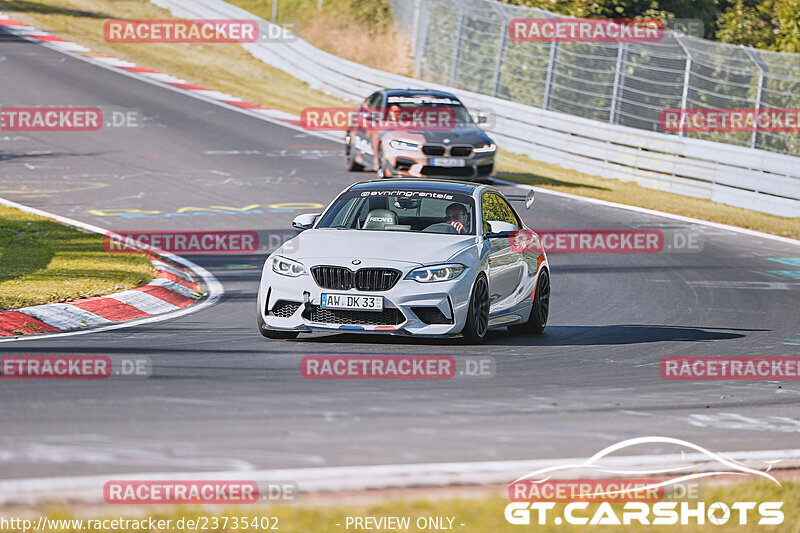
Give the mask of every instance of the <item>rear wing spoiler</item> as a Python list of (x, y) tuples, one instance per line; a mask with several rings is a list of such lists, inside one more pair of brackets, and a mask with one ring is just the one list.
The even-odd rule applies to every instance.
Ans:
[(526, 195), (505, 195), (506, 198), (511, 201), (521, 201), (525, 202), (525, 207), (528, 211), (534, 202), (534, 191), (530, 189)]

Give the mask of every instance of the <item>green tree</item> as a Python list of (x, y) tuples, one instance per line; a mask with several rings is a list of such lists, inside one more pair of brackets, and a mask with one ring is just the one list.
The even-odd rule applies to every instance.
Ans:
[(719, 17), (718, 28), (716, 38), (722, 42), (747, 45), (759, 48), (783, 52), (800, 53), (800, 2), (796, 0), (737, 0)]

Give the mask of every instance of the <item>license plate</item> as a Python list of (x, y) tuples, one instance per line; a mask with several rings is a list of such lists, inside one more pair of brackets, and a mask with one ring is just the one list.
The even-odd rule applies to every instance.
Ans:
[(432, 158), (431, 163), (432, 166), (445, 167), (463, 167), (466, 165), (466, 161), (463, 159), (439, 158)]
[(323, 293), (321, 296), (321, 307), (329, 309), (343, 309), (352, 310), (379, 311), (383, 311), (383, 297), (377, 296), (369, 296), (346, 294), (337, 294)]

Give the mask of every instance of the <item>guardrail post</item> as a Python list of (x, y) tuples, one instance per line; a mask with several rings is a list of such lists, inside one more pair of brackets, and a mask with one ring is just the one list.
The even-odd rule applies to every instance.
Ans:
[(508, 40), (508, 36), (509, 30), (508, 26), (511, 21), (505, 15), (505, 13), (499, 5), (499, 4), (492, 3), (491, 5), (498, 11), (503, 23), (501, 29), (501, 37), (495, 62), (495, 66), (492, 87), (492, 96), (495, 97), (497, 96), (502, 79), (502, 71), (503, 57)]
[(675, 37), (676, 40), (683, 50), (686, 56), (686, 62), (684, 74), (684, 83), (681, 100), (681, 121), (679, 131), (679, 136), (685, 136), (686, 133), (685, 128), (687, 116), (686, 108), (688, 101), (688, 92), (690, 84), (692, 57), (687, 47), (683, 43), (680, 36), (676, 32)]
[(623, 41), (618, 44), (618, 50), (615, 74), (613, 85), (611, 106), (609, 113), (609, 123), (616, 124), (618, 123), (618, 117), (617, 108), (623, 85), (625, 64), (627, 57), (627, 43)]
[(758, 148), (759, 135), (758, 128), (758, 115), (762, 105), (763, 88), (765, 81), (765, 70), (762, 65), (763, 61), (756, 51), (750, 47), (741, 46), (756, 66), (759, 72), (754, 117), (756, 126), (752, 133), (750, 147), (753, 148)]
[(458, 7), (459, 11), (457, 31), (457, 36), (455, 44), (453, 61), (450, 74), (450, 85), (456, 87), (457, 72), (459, 67), (461, 54), (462, 40), (464, 28), (464, 20), (465, 16), (464, 9), (459, 2)]
[(413, 58), (416, 59), (417, 58), (419, 34), (420, 27), (419, 26), (420, 21), (421, 5), (421, 0), (414, 0), (413, 14), (412, 23), (412, 32), (411, 53)]
[(547, 73), (545, 83), (542, 109), (549, 110), (551, 101), (553, 81), (557, 64), (558, 48), (558, 42), (555, 38), (550, 44), (550, 53)]

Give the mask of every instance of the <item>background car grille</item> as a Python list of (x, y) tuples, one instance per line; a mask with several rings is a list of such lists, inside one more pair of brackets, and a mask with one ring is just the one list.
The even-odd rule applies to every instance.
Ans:
[(311, 269), (316, 283), (323, 288), (337, 290), (348, 290), (354, 287), (361, 291), (385, 291), (391, 289), (398, 281), (401, 275), (400, 271), (392, 269), (366, 268), (354, 272), (344, 267), (318, 266)]
[(471, 146), (452, 146), (450, 149), (450, 155), (458, 157), (463, 157), (468, 156), (472, 153), (473, 149)]
[(445, 151), (445, 147), (437, 145), (423, 145), (422, 150), (424, 154), (431, 156), (440, 156), (444, 155)]
[(302, 303), (283, 300), (280, 300), (275, 303), (271, 314), (278, 317), (287, 318), (291, 317), (297, 310)]
[(318, 306), (312, 305), (310, 319), (313, 322), (348, 325), (399, 325), (406, 319), (399, 309), (393, 308), (386, 308), (380, 312), (346, 310), (324, 309)]

